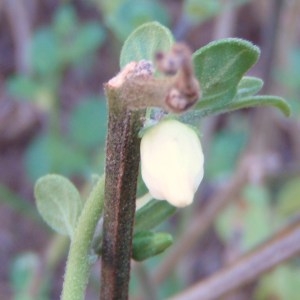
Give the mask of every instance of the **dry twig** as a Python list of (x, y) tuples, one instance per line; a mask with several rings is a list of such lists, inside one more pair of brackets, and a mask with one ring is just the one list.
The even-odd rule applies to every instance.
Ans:
[(210, 278), (199, 283), (171, 299), (174, 300), (183, 300), (187, 299), (191, 300), (195, 299), (208, 300), (215, 300), (244, 285), (256, 279), (264, 273), (279, 264), (297, 255), (300, 251), (300, 221), (298, 220), (295, 225), (291, 226), (279, 233), (270, 241), (261, 246), (256, 250), (243, 257), (235, 263)]

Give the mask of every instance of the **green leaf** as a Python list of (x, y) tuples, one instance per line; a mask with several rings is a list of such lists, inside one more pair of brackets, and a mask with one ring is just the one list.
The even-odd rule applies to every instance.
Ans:
[(193, 58), (195, 69), (195, 73), (200, 83), (203, 95), (202, 99), (196, 104), (196, 109), (211, 109), (222, 104), (230, 102), (234, 97), (236, 93), (238, 85), (243, 75), (257, 62), (260, 52), (258, 48), (249, 42), (241, 39), (229, 38), (213, 42), (195, 52)]
[(289, 116), (291, 111), (290, 112), (290, 107), (286, 101), (283, 98), (275, 96), (264, 95), (261, 95), (257, 96), (252, 96), (239, 99), (228, 104), (223, 108), (218, 109), (213, 113), (221, 113), (228, 112), (240, 109), (253, 107), (264, 106), (272, 106), (277, 108), (283, 112), (286, 116)]
[(152, 200), (142, 207), (136, 212), (134, 230), (136, 232), (153, 229), (153, 228), (157, 226), (167, 219), (176, 212), (176, 208), (168, 203), (167, 201), (156, 200)]
[(67, 235), (72, 239), (75, 228), (83, 206), (79, 192), (73, 184), (66, 178), (62, 176), (52, 174), (40, 178), (36, 183), (34, 191), (38, 210), (46, 223), (54, 230), (61, 234)]
[(60, 52), (59, 41), (55, 35), (51, 28), (40, 28), (35, 34), (33, 38), (32, 45), (32, 60), (33, 66), (35, 71), (44, 76), (51, 75), (59, 70), (61, 66), (60, 65), (61, 61), (60, 60), (61, 56)]
[(85, 148), (90, 149), (100, 144), (104, 144), (107, 128), (107, 115), (106, 102), (102, 99), (94, 97), (81, 102), (76, 106), (72, 112), (70, 119), (70, 134), (73, 140), (79, 145)]
[(7, 89), (10, 95), (22, 99), (30, 100), (34, 100), (40, 88), (40, 85), (32, 79), (26, 76), (22, 75), (16, 75), (12, 77), (7, 81)]
[(263, 81), (259, 78), (256, 77), (244, 76), (239, 83), (237, 88), (237, 92), (235, 96), (235, 98), (241, 98), (251, 96), (259, 92), (261, 89), (263, 85)]
[(95, 51), (101, 46), (104, 41), (105, 37), (105, 32), (102, 26), (97, 22), (88, 22), (88, 23), (81, 25), (76, 32), (73, 38), (73, 43), (64, 43), (64, 59), (66, 62), (75, 63), (81, 59), (86, 59), (86, 56), (91, 54)]
[(25, 155), (25, 166), (27, 174), (32, 181), (34, 181), (41, 176), (50, 173), (58, 173), (68, 175), (85, 171), (88, 165), (88, 157), (84, 152), (77, 149), (64, 137), (60, 137), (52, 135), (49, 133), (44, 134), (36, 137), (27, 149)]
[(164, 5), (159, 2), (161, 1), (151, 0), (125, 0), (113, 11), (105, 15), (105, 20), (107, 24), (110, 28), (121, 41), (124, 41), (133, 30), (139, 26), (147, 22), (156, 21), (162, 24), (167, 25), (169, 24), (169, 15)]
[(137, 261), (141, 261), (159, 254), (166, 250), (173, 242), (172, 236), (168, 233), (163, 232), (155, 233), (147, 231), (142, 231), (134, 235), (133, 240), (133, 247), (132, 258)]
[(277, 108), (281, 111), (287, 116), (289, 116), (291, 112), (290, 106), (283, 98), (275, 96), (263, 95), (259, 95), (257, 96), (252, 96), (239, 99), (240, 98), (235, 98), (232, 102), (218, 105), (212, 108), (206, 108), (201, 110), (191, 111), (186, 113), (179, 117), (182, 122), (193, 124), (199, 122), (199, 118), (230, 112), (237, 110), (246, 108), (250, 108), (262, 106), (272, 106)]
[(76, 12), (73, 6), (69, 4), (64, 4), (59, 7), (54, 16), (53, 21), (53, 27), (54, 31), (59, 37), (64, 38), (69, 34), (76, 28), (78, 24)]
[(171, 47), (173, 43), (173, 38), (171, 33), (169, 29), (161, 25), (157, 22), (149, 22), (139, 27), (134, 31), (130, 35), (125, 42), (122, 48), (120, 56), (120, 67), (122, 68), (128, 63), (132, 61), (139, 61), (143, 59), (153, 61), (155, 53), (159, 51), (168, 51)]

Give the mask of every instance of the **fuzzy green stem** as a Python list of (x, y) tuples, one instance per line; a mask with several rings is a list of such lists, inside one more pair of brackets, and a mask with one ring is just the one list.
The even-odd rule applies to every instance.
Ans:
[(140, 158), (139, 149), (140, 141), (138, 135), (139, 129), (141, 128), (144, 111), (131, 111), (124, 107), (124, 102), (113, 87), (106, 86), (106, 91), (109, 107), (109, 121), (106, 151), (106, 173), (105, 194), (104, 213), (103, 234), (102, 257), (101, 292), (101, 300), (108, 300), (115, 299), (122, 300), (128, 298), (128, 287), (130, 276), (130, 263), (132, 248), (132, 236), (135, 210), (137, 178)]
[(78, 221), (70, 249), (67, 262), (64, 281), (63, 289), (61, 297), (61, 300), (83, 300), (88, 280), (90, 267), (89, 258), (89, 253), (96, 226), (102, 212), (104, 199), (104, 187), (105, 181), (103, 175), (93, 189), (85, 204), (82, 212)]

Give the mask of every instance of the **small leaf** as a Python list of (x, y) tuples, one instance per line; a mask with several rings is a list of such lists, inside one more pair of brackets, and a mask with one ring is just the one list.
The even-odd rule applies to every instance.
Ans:
[(161, 253), (167, 249), (173, 242), (172, 236), (168, 233), (163, 232), (155, 233), (147, 231), (142, 231), (134, 235), (133, 240), (133, 247), (132, 258), (137, 261), (142, 261), (146, 259)]
[(231, 101), (236, 93), (238, 84), (245, 73), (249, 70), (251, 66), (255, 64), (259, 56), (260, 52), (258, 48), (249, 42), (240, 39), (228, 38), (211, 43), (195, 52), (193, 56), (193, 59), (195, 67), (195, 73), (200, 83), (203, 95), (203, 98), (197, 104), (196, 109), (213, 108), (214, 106), (227, 103)]
[(219, 113), (232, 111), (244, 108), (247, 108), (261, 106), (273, 106), (277, 108), (283, 112), (286, 116), (290, 116), (290, 107), (286, 101), (283, 98), (275, 96), (264, 95), (261, 95), (257, 96), (247, 97), (240, 99), (239, 99), (230, 103), (223, 108), (225, 109), (219, 110), (218, 114)]
[(136, 212), (135, 221), (134, 231), (137, 232), (145, 230), (149, 230), (152, 229), (160, 224), (167, 219), (176, 212), (176, 208), (175, 207), (171, 205), (166, 201), (164, 201), (152, 200), (142, 207)]
[(107, 15), (103, 14), (106, 22), (108, 26), (121, 41), (125, 41), (126, 39), (133, 30), (139, 26), (147, 22), (156, 21), (162, 24), (167, 25), (169, 24), (169, 15), (166, 9), (165, 5), (162, 4), (161, 1), (151, 0), (122, 0), (122, 4), (121, 2), (116, 9), (110, 11)]
[(132, 61), (139, 61), (143, 59), (153, 61), (154, 56), (156, 52), (161, 51), (168, 51), (171, 47), (173, 43), (173, 38), (171, 33), (168, 28), (161, 25), (157, 22), (150, 22), (144, 24), (131, 33), (131, 34), (124, 43), (121, 51), (120, 58), (120, 67), (122, 68), (128, 63)]
[(63, 234), (68, 235), (72, 238), (77, 221), (82, 209), (82, 202), (78, 191), (74, 185), (65, 177), (58, 175), (47, 175), (40, 178), (36, 183), (34, 192), (37, 206), (39, 212), (47, 224), (57, 232)]
[(251, 96), (255, 94), (260, 91), (263, 85), (263, 81), (259, 78), (256, 77), (244, 76), (239, 83), (237, 89), (237, 93), (235, 97), (235, 98), (239, 98)]
[(199, 122), (199, 118), (201, 118), (219, 114), (226, 113), (241, 109), (247, 108), (251, 108), (261, 106), (272, 106), (277, 108), (283, 112), (286, 116), (290, 116), (291, 110), (289, 104), (281, 97), (265, 95), (260, 95), (256, 96), (252, 96), (239, 99), (235, 99), (229, 103), (221, 104), (218, 106), (212, 108), (210, 107), (200, 110), (191, 111), (186, 113), (179, 117), (181, 121), (186, 123), (193, 124)]

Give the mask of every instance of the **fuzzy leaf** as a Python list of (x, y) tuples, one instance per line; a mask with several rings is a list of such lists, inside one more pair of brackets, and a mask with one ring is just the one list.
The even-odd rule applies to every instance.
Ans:
[(221, 109), (219, 109), (219, 113), (229, 112), (232, 111), (240, 109), (253, 107), (262, 106), (273, 106), (277, 108), (283, 112), (286, 116), (290, 116), (290, 107), (286, 101), (283, 98), (275, 96), (265, 95), (260, 95), (258, 96), (252, 96), (239, 99), (230, 103), (225, 107)]
[(131, 34), (124, 43), (121, 51), (120, 58), (120, 67), (122, 68), (128, 63), (132, 61), (138, 61), (143, 59), (153, 61), (154, 56), (156, 52), (161, 51), (168, 51), (171, 47), (173, 43), (173, 38), (171, 33), (168, 28), (161, 25), (157, 22), (150, 22), (144, 24), (131, 33)]
[(190, 124), (197, 124), (200, 118), (219, 114), (226, 113), (241, 109), (262, 106), (272, 106), (277, 108), (287, 116), (289, 116), (291, 112), (290, 106), (283, 98), (275, 96), (263, 95), (256, 96), (251, 96), (239, 99), (236, 99), (232, 102), (211, 108), (207, 108), (200, 110), (191, 111), (179, 117), (181, 121)]
[(66, 178), (62, 176), (53, 174), (42, 177), (38, 180), (35, 186), (35, 195), (37, 207), (39, 212), (47, 224), (53, 229), (59, 233), (70, 236), (72, 238), (77, 221), (82, 209), (82, 204), (79, 192), (73, 184)]
[(229, 102), (233, 99), (236, 93), (238, 84), (245, 73), (249, 70), (251, 66), (255, 64), (259, 56), (260, 52), (258, 48), (249, 42), (240, 39), (232, 38), (228, 38), (211, 43), (195, 52), (193, 58), (195, 69), (195, 73), (200, 83), (203, 95), (202, 99), (197, 104), (196, 109), (212, 108)]
[(237, 92), (235, 98), (239, 98), (246, 97), (254, 95), (260, 91), (263, 85), (263, 81), (259, 78), (256, 77), (244, 76), (239, 83), (237, 88)]

